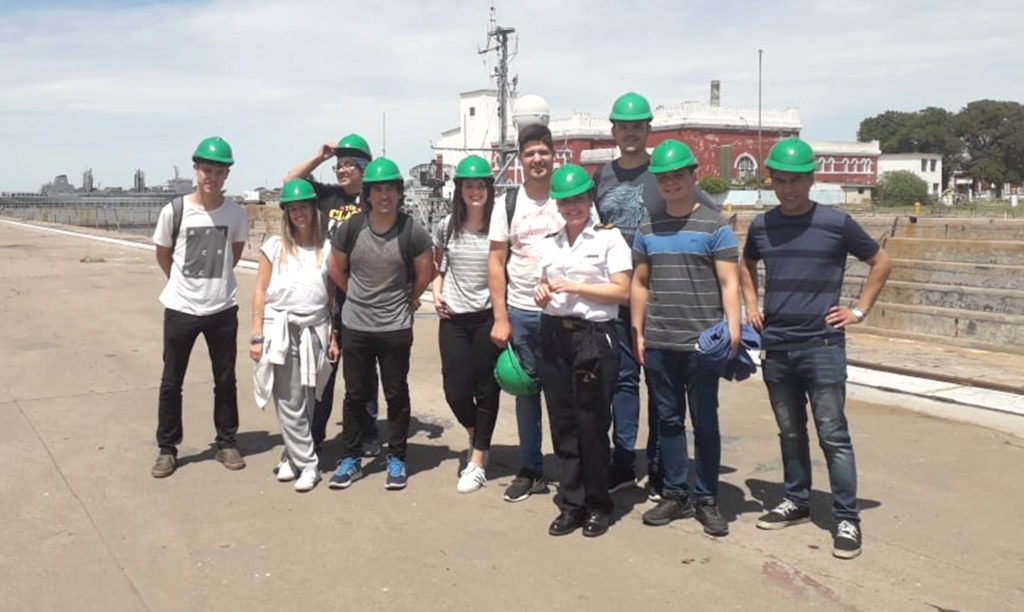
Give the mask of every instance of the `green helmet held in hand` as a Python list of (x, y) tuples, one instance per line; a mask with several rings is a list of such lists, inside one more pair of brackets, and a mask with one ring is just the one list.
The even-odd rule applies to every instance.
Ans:
[(629, 92), (622, 95), (615, 100), (609, 119), (612, 121), (649, 121), (653, 119), (653, 115), (648, 102), (643, 96), (634, 92)]
[(536, 394), (539, 390), (538, 384), (523, 368), (510, 342), (499, 355), (494, 370), (495, 378), (502, 390), (514, 396), (527, 396)]
[(796, 137), (792, 137), (781, 140), (773, 146), (765, 163), (768, 168), (784, 172), (807, 173), (815, 171), (817, 167), (812, 149), (808, 143)]
[(285, 183), (282, 189), (281, 194), (280, 206), (283, 209), (287, 203), (299, 201), (303, 201), (316, 200), (317, 196), (313, 187), (308, 181), (301, 178), (293, 178)]
[(680, 141), (669, 139), (659, 144), (652, 153), (649, 170), (652, 174), (667, 173), (681, 168), (696, 167), (698, 163), (689, 147)]
[(363, 178), (363, 183), (368, 184), (398, 181), (402, 181), (402, 175), (397, 165), (391, 160), (387, 158), (381, 157), (373, 160), (366, 167)]
[(194, 162), (204, 161), (229, 166), (233, 165), (234, 161), (231, 147), (225, 140), (220, 137), (214, 136), (202, 140), (196, 148), (192, 158)]
[(475, 179), (494, 180), (490, 164), (483, 157), (476, 155), (470, 155), (464, 159), (458, 164), (454, 178), (459, 179)]
[(594, 187), (594, 182), (590, 176), (582, 167), (572, 164), (568, 164), (557, 169), (552, 176), (550, 197), (556, 200), (566, 199), (586, 192)]
[(365, 159), (368, 161), (373, 159), (367, 140), (358, 135), (353, 133), (345, 136), (338, 141), (335, 153), (336, 157), (356, 157)]

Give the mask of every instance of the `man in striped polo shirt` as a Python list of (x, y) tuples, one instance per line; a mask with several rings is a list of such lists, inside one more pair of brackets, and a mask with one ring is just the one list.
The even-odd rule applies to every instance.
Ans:
[[(780, 529), (810, 520), (811, 471), (806, 406), (809, 399), (821, 448), (824, 452), (834, 499), (833, 512), (837, 524), (833, 538), (833, 555), (847, 560), (860, 554), (862, 538), (856, 492), (857, 480), (854, 454), (844, 409), (846, 372), (845, 327), (862, 322), (882, 289), (892, 267), (887, 254), (849, 215), (811, 201), (809, 196), (816, 164), (811, 146), (796, 137), (778, 141), (764, 164), (770, 169), (772, 185), (781, 205), (755, 218), (748, 231), (741, 272), (748, 322), (761, 332), (765, 356), (761, 367), (778, 427), (784, 473), (785, 498), (756, 523), (761, 529)], [(854, 307), (839, 306), (848, 253), (868, 263), (871, 269)], [(759, 310), (757, 299), (757, 261), (765, 262), (764, 311)]]
[[(665, 212), (655, 212), (639, 226), (633, 244), (635, 267), (631, 293), (631, 322), (634, 338), (634, 354), (645, 367), (653, 407), (656, 412), (664, 481), (661, 501), (641, 517), (646, 525), (659, 526), (695, 514), (709, 536), (725, 536), (729, 528), (717, 505), (721, 447), (718, 417), (718, 373), (701, 367), (696, 355), (696, 343), (702, 331), (720, 322), (725, 314), (730, 334), (730, 360), (736, 356), (739, 345), (741, 316), (736, 237), (716, 211), (697, 202), (695, 195), (696, 160), (686, 144), (668, 139), (654, 149), (649, 170), (657, 179), (659, 191), (666, 203)], [(688, 454), (684, 423), (688, 404), (694, 430), (695, 486), (692, 498), (688, 490)]]

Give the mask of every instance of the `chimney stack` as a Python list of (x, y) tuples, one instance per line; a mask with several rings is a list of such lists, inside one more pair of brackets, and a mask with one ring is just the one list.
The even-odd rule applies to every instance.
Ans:
[(720, 107), (720, 80), (711, 80), (710, 102), (710, 106), (715, 107)]

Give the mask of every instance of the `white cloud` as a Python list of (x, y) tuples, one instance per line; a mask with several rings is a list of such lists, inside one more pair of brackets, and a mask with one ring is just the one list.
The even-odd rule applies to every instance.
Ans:
[[(318, 143), (354, 131), (363, 133), (380, 152), (382, 113), (387, 113), (387, 153), (405, 168), (430, 158), (429, 142), (457, 123), (457, 93), (492, 85), (486, 60), (475, 52), (484, 42), (488, 5), (477, 0), (374, 4), (315, 0), (295, 4), (262, 0), (215, 0), (206, 2), (81, 9), (40, 6), (0, 12), (0, 137), (19, 148), (0, 168), (0, 189), (34, 189), (57, 173), (75, 174), (89, 164), (104, 184), (129, 184), (134, 167), (143, 167), (152, 183), (170, 175), (171, 164), (185, 165), (197, 140), (215, 132), (232, 142), (239, 160), (228, 185), (233, 190), (276, 184), (287, 169), (313, 153)], [(1023, 99), (1024, 60), (1018, 51), (1021, 10), (1012, 3), (982, 1), (970, 6), (949, 2), (725, 2), (504, 0), (498, 6), (499, 22), (517, 28), (520, 51), (514, 62), (521, 90), (547, 96), (557, 117), (576, 109), (603, 115), (616, 95), (630, 89), (642, 92), (658, 105), (708, 97), (708, 81), (720, 78), (725, 106), (757, 105), (757, 48), (764, 48), (764, 106), (801, 108), (807, 137), (853, 139), (860, 119), (890, 108), (909, 110), (935, 105), (955, 109), (977, 98)]]

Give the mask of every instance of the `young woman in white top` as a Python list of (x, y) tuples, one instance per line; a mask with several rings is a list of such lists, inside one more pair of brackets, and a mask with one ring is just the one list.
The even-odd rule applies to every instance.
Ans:
[(591, 217), (593, 181), (583, 168), (569, 164), (552, 174), (551, 197), (557, 201), (558, 210), (565, 221), (565, 228), (545, 238), (539, 269), (540, 280), (533, 298), (542, 307), (540, 380), (548, 409), (560, 485), (556, 500), (561, 512), (548, 528), (551, 535), (564, 536), (583, 526), (583, 536), (598, 537), (607, 531), (613, 506), (608, 487), (610, 405), (620, 363), (615, 326), (619, 305), (628, 301), (632, 263), (632, 253), (617, 229), (595, 224)]
[(443, 385), (446, 399), (459, 422), (468, 432), (470, 444), (468, 463), (461, 473), (456, 488), (461, 494), (479, 490), (486, 482), (485, 464), (497, 416), (500, 391), (493, 373), (496, 360), (500, 350), (490, 339), (493, 315), (487, 279), (487, 263), (490, 245), (487, 234), (494, 202), (494, 181), (489, 163), (481, 157), (472, 154), (457, 166), (452, 212), (436, 226), (433, 239), (435, 260), (439, 272), (432, 285), (434, 305), (440, 319), (438, 336), (442, 363)]
[(282, 215), (280, 235), (269, 238), (262, 247), (253, 305), (253, 325), (250, 340), (250, 356), (256, 364), (254, 376), (256, 401), (261, 408), (273, 397), (286, 451), (276, 470), (278, 480), (284, 482), (296, 479), (295, 490), (302, 492), (312, 490), (320, 479), (318, 461), (314, 448), (311, 429), (314, 405), (330, 374), (332, 362), (336, 361), (339, 353), (336, 337), (331, 333), (324, 234), (312, 184), (302, 179), (292, 179), (284, 185), (281, 199)]

